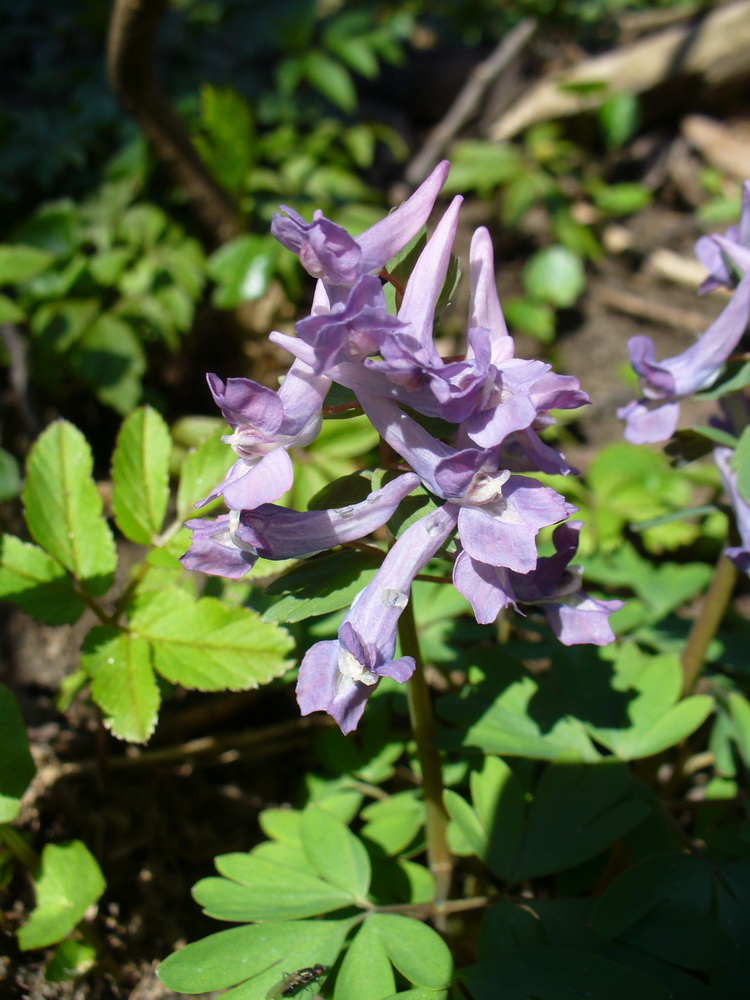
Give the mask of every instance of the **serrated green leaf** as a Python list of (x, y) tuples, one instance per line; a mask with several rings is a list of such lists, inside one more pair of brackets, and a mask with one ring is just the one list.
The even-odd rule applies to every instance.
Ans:
[(34, 540), (68, 570), (89, 594), (100, 597), (111, 585), (116, 563), (116, 554), (113, 536), (102, 514), (102, 501), (91, 476), (93, 461), (89, 445), (79, 430), (65, 421), (57, 421), (45, 430), (35, 443), (28, 458), (26, 479), (23, 494), (27, 524)]
[(43, 848), (39, 875), (35, 880), (36, 905), (27, 923), (19, 929), (17, 936), (21, 949), (28, 950), (47, 946), (59, 941), (69, 933), (82, 918), (89, 907), (98, 901), (106, 886), (105, 880), (95, 859), (82, 842), (72, 841), (66, 844), (48, 844)]
[(303, 810), (301, 821), (301, 834), (303, 847), (314, 872), (331, 884), (349, 893), (357, 901), (366, 902), (371, 873), (369, 856), (363, 842), (351, 832), (346, 825), (324, 809), (314, 805)]
[(0, 245), (0, 285), (18, 283), (28, 280), (47, 268), (54, 259), (52, 254), (36, 247), (18, 244), (16, 245)]
[(35, 768), (29, 749), (25, 725), (16, 699), (6, 686), (0, 683), (0, 731), (2, 735), (2, 753), (0, 757), (0, 823), (9, 823), (15, 819), (20, 809), (21, 798), (34, 776)]
[(162, 527), (169, 497), (168, 477), (171, 440), (168, 428), (159, 414), (150, 407), (143, 407), (130, 415), (123, 423), (119, 433), (112, 461), (113, 494), (112, 506), (115, 519), (119, 528), (128, 539), (142, 545), (150, 545)]
[(215, 598), (195, 599), (185, 591), (175, 587), (160, 592), (137, 595), (130, 611), (130, 626), (133, 633), (152, 643), (154, 668), (170, 681), (188, 688), (206, 691), (250, 689), (266, 683), (284, 673), (290, 666), (289, 655), (293, 646), (290, 636), (276, 625), (262, 621), (256, 613), (246, 608), (227, 607)]
[[(177, 510), (181, 519), (197, 515), (193, 504), (203, 499), (222, 481), (226, 473), (237, 457), (229, 445), (222, 441), (222, 435), (226, 433), (226, 427), (222, 426), (208, 437), (185, 457), (182, 466), (177, 494)], [(210, 505), (202, 509), (202, 513), (212, 509)]]
[(57, 561), (35, 545), (23, 542), (15, 536), (5, 535), (0, 541), (0, 597), (12, 600), (20, 609), (41, 621), (55, 625), (70, 624), (78, 620), (85, 609), (85, 602), (74, 590), (70, 577)]
[(276, 863), (262, 856), (237, 853), (219, 856), (215, 863), (224, 878), (210, 877), (200, 880), (193, 888), (194, 897), (207, 914), (215, 918), (230, 921), (282, 920), (297, 919), (333, 911), (351, 905), (355, 902), (352, 894), (306, 872)]
[(169, 956), (159, 967), (157, 975), (167, 988), (184, 993), (194, 994), (230, 987), (247, 981), (252, 990), (244, 995), (247, 1000), (265, 1000), (267, 993), (274, 988), (286, 970), (307, 967), (319, 963), (333, 967), (353, 920), (300, 920), (291, 922), (279, 922), (237, 927), (222, 931), (190, 944)]
[(334, 1000), (349, 1000), (354, 996), (359, 1000), (379, 1000), (393, 993), (396, 987), (392, 966), (382, 939), (376, 927), (370, 920), (366, 920), (360, 928), (348, 948), (335, 982)]
[(146, 742), (152, 734), (156, 724), (160, 702), (160, 696), (152, 668), (149, 643), (121, 630), (99, 625), (87, 634), (83, 642), (81, 660), (84, 668), (91, 679), (91, 694), (105, 715), (105, 724), (117, 738), (134, 742)]

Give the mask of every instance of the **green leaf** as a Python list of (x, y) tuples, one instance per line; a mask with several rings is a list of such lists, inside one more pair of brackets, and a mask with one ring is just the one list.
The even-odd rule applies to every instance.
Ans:
[(121, 414), (127, 414), (139, 401), (142, 394), (141, 378), (146, 368), (146, 360), (143, 348), (130, 323), (115, 315), (106, 312), (93, 321), (76, 345), (72, 360), (74, 369), (91, 385), (100, 400)]
[(0, 684), (0, 731), (2, 735), (3, 748), (0, 757), (0, 823), (9, 823), (15, 819), (20, 809), (21, 799), (35, 773), (35, 767), (29, 750), (25, 724), (15, 697), (5, 685)]
[(264, 620), (268, 621), (294, 623), (315, 616), (323, 615), (350, 605), (353, 599), (374, 576), (383, 561), (376, 556), (352, 549), (344, 549), (312, 557), (283, 574), (266, 588), (266, 593), (272, 596), (283, 595), (264, 612)]
[(0, 540), (0, 597), (11, 599), (20, 609), (37, 619), (52, 625), (71, 624), (79, 619), (85, 609), (85, 602), (74, 590), (69, 576), (59, 563), (37, 546), (23, 542), (15, 536), (5, 535)]
[(35, 541), (71, 572), (89, 594), (100, 597), (111, 585), (116, 563), (116, 554), (113, 536), (102, 514), (102, 501), (91, 476), (93, 461), (89, 445), (79, 430), (65, 421), (57, 421), (48, 427), (34, 444), (28, 459), (26, 481), (23, 494), (27, 524)]
[(401, 915), (379, 913), (367, 918), (377, 930), (390, 960), (402, 975), (416, 986), (432, 990), (446, 989), (450, 984), (453, 972), (453, 963), (449, 949), (441, 937), (424, 923)]
[(543, 343), (551, 343), (554, 338), (556, 329), (554, 309), (546, 302), (541, 302), (528, 298), (515, 297), (504, 301), (503, 310), (509, 327), (534, 337)]
[(564, 246), (554, 245), (534, 254), (523, 270), (521, 278), (525, 290), (528, 294), (542, 302), (548, 302), (557, 308), (571, 307), (584, 290), (586, 282), (584, 269), (580, 257)]
[(314, 872), (329, 883), (351, 894), (356, 901), (366, 902), (371, 873), (369, 855), (361, 840), (352, 833), (345, 824), (321, 807), (309, 806), (302, 812), (301, 829), (302, 844)]
[(25, 312), (11, 299), (4, 295), (0, 295), (0, 323), (9, 323), (14, 324), (23, 322), (25, 318)]
[(171, 440), (168, 428), (158, 413), (150, 407), (143, 407), (130, 415), (123, 423), (119, 433), (112, 461), (113, 494), (112, 506), (115, 519), (119, 528), (128, 539), (142, 545), (150, 545), (162, 526), (169, 497), (169, 462), (171, 450)]
[(475, 852), (495, 875), (506, 881), (513, 881), (515, 862), (524, 836), (525, 802), (524, 792), (509, 766), (499, 758), (487, 757), (481, 772), (472, 772), (471, 779), (473, 809), (456, 793), (449, 790), (445, 792), (445, 803), (451, 817)]
[(358, 931), (348, 948), (335, 982), (334, 1000), (349, 1000), (355, 996), (358, 1000), (379, 1000), (392, 994), (396, 988), (395, 978), (385, 945), (375, 925), (371, 920), (366, 920)]
[(275, 270), (277, 254), (275, 245), (265, 236), (249, 235), (245, 234), (223, 244), (208, 260), (208, 274), (217, 283), (213, 295), (213, 304), (219, 308), (231, 309), (243, 302), (258, 300), (267, 290)]
[(291, 666), (288, 657), (294, 643), (285, 631), (272, 624), (263, 622), (255, 612), (245, 608), (227, 607), (215, 598), (195, 599), (185, 591), (175, 587), (160, 592), (137, 595), (130, 611), (130, 626), (133, 633), (152, 643), (154, 667), (167, 679), (188, 688), (206, 691), (229, 690), (245, 690), (257, 687), (283, 674)]
[(638, 183), (620, 183), (596, 188), (593, 193), (593, 199), (596, 207), (604, 216), (617, 217), (634, 213), (648, 206), (654, 198), (648, 188)]
[(81, 663), (92, 681), (91, 690), (93, 698), (105, 714), (105, 724), (117, 738), (134, 742), (146, 742), (152, 734), (156, 724), (160, 702), (159, 690), (153, 673), (148, 642), (121, 630), (104, 626), (97, 626), (85, 638), (82, 646)]
[(1, 447), (0, 449), (0, 502), (4, 502), (11, 499), (15, 499), (21, 492), (21, 476), (18, 463), (14, 456)]
[[(193, 505), (207, 496), (216, 485), (222, 481), (226, 473), (237, 457), (231, 447), (221, 440), (226, 431), (225, 425), (208, 437), (185, 457), (182, 466), (177, 494), (177, 512), (182, 519), (197, 515)], [(201, 511), (212, 510), (211, 505)]]
[(605, 850), (641, 821), (649, 813), (649, 807), (631, 793), (629, 774), (623, 765), (606, 760), (596, 764), (580, 764), (555, 761), (546, 768), (535, 788), (521, 848), (514, 864), (513, 882), (549, 874), (580, 864)]
[(285, 971), (312, 966), (317, 963), (333, 966), (352, 925), (352, 920), (299, 920), (237, 927), (222, 931), (190, 944), (169, 956), (158, 968), (158, 976), (167, 988), (184, 993), (194, 994), (231, 987), (244, 982), (253, 989), (244, 994), (246, 1000), (263, 1000), (279, 981)]
[(314, 87), (335, 106), (348, 113), (353, 112), (357, 104), (356, 88), (349, 72), (343, 65), (318, 50), (313, 50), (308, 53), (304, 62), (304, 73), (309, 83)]
[(367, 842), (377, 844), (386, 854), (397, 855), (406, 849), (414, 840), (422, 827), (424, 820), (424, 806), (412, 791), (404, 791), (371, 803), (362, 810), (361, 816), (366, 821), (361, 831), (362, 838)]
[(449, 695), (440, 700), (439, 709), (441, 714), (463, 727), (460, 736), (463, 745), (479, 747), (488, 753), (552, 760), (561, 755), (574, 755), (583, 760), (596, 761), (600, 756), (594, 747), (582, 723), (571, 714), (561, 702), (558, 690), (545, 681), (543, 675), (536, 679), (519, 663), (508, 657), (501, 663), (485, 652), (473, 652), (473, 661), (487, 666), (487, 679), (462, 697)]
[(484, 961), (461, 971), (461, 980), (474, 1000), (496, 1000), (500, 996), (505, 1000), (559, 1000), (564, 997), (568, 1000), (635, 1000), (670, 1000), (672, 994), (657, 981), (620, 963), (606, 959), (582, 950), (544, 945), (524, 945), (512, 954), (504, 954), (501, 961)]
[(736, 473), (737, 478), (736, 482), (738, 491), (746, 503), (750, 503), (750, 427), (746, 427), (740, 436), (731, 464)]
[(626, 92), (614, 95), (606, 100), (597, 110), (597, 116), (606, 140), (608, 149), (613, 150), (622, 147), (634, 135), (639, 123), (639, 97), (635, 94)]
[(40, 273), (48, 267), (54, 259), (53, 255), (37, 247), (22, 245), (0, 245), (0, 285), (20, 283), (29, 279)]
[(88, 972), (94, 966), (97, 956), (96, 948), (87, 942), (69, 938), (59, 944), (45, 970), (45, 980), (49, 982), (64, 982), (81, 976)]
[(39, 875), (35, 880), (36, 904), (29, 920), (17, 933), (20, 949), (27, 950), (44, 947), (62, 940), (82, 919), (87, 909), (98, 901), (106, 886), (102, 873), (95, 859), (82, 842), (75, 840), (61, 845), (48, 844), (43, 848)]
[(351, 893), (298, 868), (292, 868), (253, 854), (235, 853), (216, 857), (216, 867), (225, 878), (210, 877), (200, 880), (193, 888), (194, 897), (208, 915), (220, 920), (235, 921), (285, 920), (302, 918), (333, 911), (354, 904), (355, 900)]
[(677, 656), (645, 654), (632, 643), (622, 647), (613, 665), (614, 675), (610, 683), (611, 698), (609, 706), (601, 699), (597, 711), (610, 715), (611, 725), (586, 723), (590, 735), (624, 761), (652, 756), (678, 743), (697, 729), (712, 711), (713, 701), (708, 695), (693, 696), (680, 700), (683, 674)]

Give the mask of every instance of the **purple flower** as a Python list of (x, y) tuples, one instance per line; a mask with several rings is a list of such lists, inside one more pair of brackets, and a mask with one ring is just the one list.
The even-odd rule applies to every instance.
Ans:
[(328, 311), (321, 311), (297, 322), (295, 339), (276, 332), (272, 339), (308, 364), (316, 373), (326, 374), (341, 361), (359, 361), (371, 354), (377, 353), (404, 324), (387, 312), (385, 297), (378, 277), (365, 275), (352, 289), (346, 302), (338, 302)]
[(323, 710), (333, 717), (345, 734), (355, 729), (363, 713), (367, 699), (385, 675), (403, 684), (410, 678), (415, 668), (414, 660), (407, 656), (394, 659), (399, 617), (409, 599), (409, 589), (414, 578), (441, 546), (455, 528), (457, 512), (446, 505), (410, 526), (392, 547), (374, 578), (355, 599), (338, 630), (338, 639), (318, 642), (307, 651), (300, 666), (297, 688), (297, 699), (302, 715)]
[(453, 578), (455, 587), (471, 602), (478, 623), (492, 623), (502, 609), (510, 605), (518, 611), (518, 603), (541, 606), (554, 633), (564, 645), (587, 643), (606, 645), (615, 638), (608, 620), (611, 614), (624, 605), (620, 600), (601, 600), (588, 597), (581, 588), (581, 567), (568, 565), (577, 552), (578, 536), (582, 523), (574, 521), (558, 526), (552, 536), (557, 551), (553, 556), (540, 558), (534, 570), (525, 574), (489, 565), (462, 550), (456, 561)]
[(738, 489), (736, 472), (732, 467), (732, 460), (735, 452), (729, 448), (719, 447), (714, 449), (713, 454), (720, 473), (724, 488), (734, 513), (736, 525), (742, 545), (725, 548), (724, 553), (742, 573), (750, 574), (750, 507)]
[(694, 344), (680, 355), (657, 362), (653, 342), (648, 336), (636, 336), (629, 341), (629, 351), (632, 366), (640, 378), (643, 397), (618, 410), (618, 416), (627, 421), (625, 439), (636, 444), (657, 442), (669, 438), (676, 428), (679, 417), (679, 403), (685, 397), (712, 384), (719, 375), (724, 364), (744, 333), (750, 316), (750, 273), (740, 281), (732, 298), (720, 315)]
[(734, 285), (737, 273), (744, 275), (750, 268), (750, 181), (745, 181), (743, 185), (740, 218), (738, 225), (731, 226), (724, 237), (717, 234), (702, 237), (696, 242), (695, 249), (696, 255), (709, 273), (698, 291), (701, 295), (720, 286), (730, 287)]
[(322, 280), (332, 302), (345, 299), (345, 290), (353, 286), (361, 276), (378, 273), (390, 258), (404, 248), (426, 223), (449, 171), (449, 163), (443, 160), (405, 203), (359, 236), (353, 238), (343, 229), (325, 218), (319, 210), (315, 212), (311, 223), (306, 223), (299, 214), (282, 205), (286, 217), (276, 213), (271, 224), (271, 233), (288, 249), (299, 254), (301, 263), (311, 275)]
[(303, 362), (295, 361), (277, 392), (248, 379), (231, 377), (225, 385), (214, 373), (206, 376), (215, 400), (227, 422), (233, 427), (233, 433), (223, 438), (239, 456), (223, 481), (203, 500), (195, 506), (200, 507), (222, 495), (227, 506), (233, 509), (249, 509), (276, 500), (291, 487), (293, 479), (292, 464), (286, 449), (291, 446), (303, 446), (310, 443), (318, 434), (322, 422), (321, 407), (330, 382), (327, 378), (316, 375)]
[(563, 520), (576, 509), (555, 491), (528, 477), (511, 475), (510, 471), (498, 469), (499, 448), (484, 450), (469, 448), (457, 450), (437, 440), (392, 402), (362, 395), (360, 400), (367, 415), (385, 441), (410, 464), (430, 492), (447, 501), (443, 508), (455, 507), (458, 532), (462, 546), (471, 556), (486, 563), (524, 573), (531, 571), (537, 564), (536, 536), (541, 528)]
[(191, 547), (180, 559), (185, 569), (233, 579), (243, 576), (260, 557), (273, 560), (295, 558), (362, 538), (383, 525), (392, 516), (401, 500), (418, 485), (418, 476), (408, 473), (396, 478), (380, 489), (372, 492), (364, 501), (347, 507), (299, 512), (271, 504), (265, 504), (253, 510), (232, 511), (215, 519), (192, 519), (185, 523), (193, 531)]

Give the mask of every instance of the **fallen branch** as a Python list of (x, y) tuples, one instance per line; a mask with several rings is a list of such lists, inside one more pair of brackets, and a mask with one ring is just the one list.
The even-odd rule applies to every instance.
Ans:
[(750, 1), (743, 1), (713, 10), (697, 24), (670, 29), (604, 55), (586, 60), (573, 68), (542, 80), (488, 129), (488, 138), (495, 140), (508, 139), (534, 123), (575, 114), (597, 107), (610, 97), (620, 93), (642, 93), (671, 78), (681, 75), (698, 75), (715, 85), (750, 72)]
[(413, 185), (421, 184), (438, 161), (447, 145), (464, 125), (479, 109), (486, 90), (497, 77), (518, 55), (531, 38), (537, 26), (537, 19), (529, 18), (523, 20), (505, 36), (490, 56), (474, 68), (462, 89), (441, 122), (430, 131), (421, 150), (412, 161), (405, 172), (406, 180)]

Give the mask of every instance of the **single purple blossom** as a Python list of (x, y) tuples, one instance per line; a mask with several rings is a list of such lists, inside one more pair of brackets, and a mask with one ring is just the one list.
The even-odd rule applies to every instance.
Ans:
[(731, 448), (718, 447), (713, 450), (714, 459), (719, 470), (724, 488), (734, 513), (737, 530), (740, 536), (741, 545), (729, 547), (723, 553), (730, 559), (741, 572), (750, 574), (750, 507), (738, 489), (736, 472), (732, 467), (734, 452)]
[(488, 562), (524, 573), (534, 568), (537, 558), (535, 539), (539, 529), (563, 520), (576, 509), (555, 491), (528, 477), (511, 475), (510, 471), (498, 469), (499, 448), (485, 450), (473, 448), (457, 450), (438, 440), (390, 401), (362, 395), (360, 399), (366, 414), (381, 436), (413, 469), (432, 493), (458, 508), (457, 523), (462, 546), (471, 554)]
[(318, 642), (307, 651), (300, 666), (297, 688), (297, 699), (302, 715), (322, 710), (333, 717), (345, 734), (356, 728), (367, 701), (382, 677), (389, 676), (403, 684), (410, 678), (415, 668), (414, 660), (409, 655), (394, 659), (399, 617), (409, 601), (410, 586), (415, 577), (438, 550), (455, 528), (457, 512), (445, 505), (411, 525), (391, 548), (374, 578), (355, 599), (339, 628), (337, 639)]
[(649, 337), (641, 335), (631, 338), (628, 345), (632, 367), (639, 376), (643, 397), (618, 410), (618, 416), (628, 422), (624, 437), (634, 444), (651, 443), (667, 439), (674, 433), (679, 417), (679, 403), (685, 397), (712, 384), (721, 372), (723, 366), (745, 332), (750, 316), (750, 273), (740, 281), (732, 298), (719, 316), (693, 345), (680, 355), (656, 362), (654, 343)]
[(418, 485), (418, 476), (407, 472), (372, 493), (362, 502), (340, 508), (298, 512), (272, 504), (264, 504), (254, 510), (232, 511), (215, 519), (192, 519), (185, 523), (193, 532), (190, 549), (180, 558), (186, 569), (237, 580), (249, 571), (259, 557), (274, 560), (295, 558), (365, 537), (384, 524), (392, 516), (401, 500)]
[(352, 237), (342, 228), (324, 217), (320, 211), (315, 211), (312, 223), (306, 223), (299, 214), (285, 206), (281, 207), (286, 216), (276, 213), (271, 224), (271, 233), (288, 249), (299, 254), (301, 263), (311, 275), (323, 281), (331, 301), (341, 301), (347, 289), (353, 286), (361, 276), (378, 273), (390, 258), (404, 248), (426, 223), (449, 171), (449, 161), (442, 161), (406, 202), (379, 222), (356, 237)]
[(577, 552), (578, 536), (582, 522), (572, 521), (555, 528), (553, 540), (557, 550), (554, 556), (540, 558), (533, 571), (521, 574), (505, 568), (492, 566), (471, 556), (467, 551), (460, 552), (454, 567), (454, 585), (471, 603), (478, 623), (493, 623), (502, 609), (510, 605), (519, 613), (518, 603), (540, 606), (557, 638), (565, 645), (588, 643), (605, 646), (615, 638), (608, 620), (610, 615), (624, 605), (620, 600), (602, 600), (589, 597), (581, 588), (582, 571), (580, 567), (568, 565)]
[(318, 435), (322, 420), (322, 404), (330, 382), (327, 378), (317, 375), (304, 363), (295, 361), (287, 373), (279, 390), (275, 391), (248, 379), (232, 378), (225, 383), (214, 374), (207, 374), (208, 383), (216, 403), (234, 432), (222, 438), (239, 456), (225, 477), (197, 507), (201, 507), (222, 495), (227, 506), (233, 509), (250, 509), (277, 499), (291, 487), (293, 480), (292, 462), (286, 451), (289, 446), (306, 446)]
[(732, 287), (735, 283), (737, 273), (744, 275), (750, 268), (750, 181), (744, 181), (742, 188), (741, 209), (739, 223), (730, 227), (724, 236), (713, 234), (701, 237), (695, 244), (695, 254), (709, 273), (699, 289), (699, 294), (704, 294), (718, 287)]

